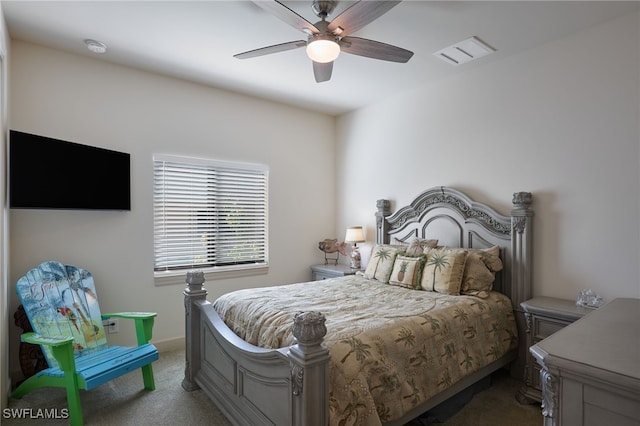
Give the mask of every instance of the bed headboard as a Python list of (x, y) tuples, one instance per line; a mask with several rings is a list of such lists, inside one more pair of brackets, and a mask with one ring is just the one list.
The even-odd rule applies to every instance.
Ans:
[(391, 215), (389, 200), (378, 200), (376, 216), (376, 243), (390, 243), (391, 238), (407, 243), (414, 237), (438, 239), (439, 245), (469, 248), (486, 248), (496, 245), (500, 247), (500, 256), (504, 266), (502, 271), (497, 274), (494, 288), (510, 297), (515, 310), (520, 310), (520, 303), (532, 297), (532, 223), (533, 211), (531, 207), (532, 195), (528, 192), (517, 192), (513, 194), (513, 207), (510, 216), (503, 216), (487, 205), (474, 201), (459, 191), (446, 187), (435, 187), (425, 191), (419, 195), (407, 206), (398, 209)]

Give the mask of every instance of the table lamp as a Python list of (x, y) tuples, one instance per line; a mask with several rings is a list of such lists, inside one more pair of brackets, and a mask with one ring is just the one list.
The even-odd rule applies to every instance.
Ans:
[(347, 228), (345, 239), (345, 242), (353, 242), (351, 253), (350, 267), (353, 269), (361, 269), (361, 256), (359, 248), (357, 247), (357, 243), (361, 242), (365, 242), (364, 234), (362, 226), (356, 226)]

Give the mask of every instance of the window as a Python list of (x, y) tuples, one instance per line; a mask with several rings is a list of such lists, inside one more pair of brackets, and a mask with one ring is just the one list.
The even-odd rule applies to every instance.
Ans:
[(192, 268), (206, 272), (239, 271), (266, 267), (268, 263), (268, 242), (267, 238), (268, 220), (267, 208), (268, 170), (267, 166), (163, 155), (155, 155), (154, 160), (154, 269), (156, 277), (182, 275)]

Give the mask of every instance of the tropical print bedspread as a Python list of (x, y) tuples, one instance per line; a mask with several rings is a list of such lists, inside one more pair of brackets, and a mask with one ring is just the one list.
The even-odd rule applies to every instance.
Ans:
[(291, 332), (294, 314), (301, 311), (321, 311), (326, 317), (327, 334), (324, 341), (331, 353), (330, 374), (330, 425), (376, 425), (397, 419), (413, 407), (428, 399), (467, 375), (497, 359), (517, 346), (517, 331), (510, 300), (502, 294), (494, 292), (486, 299), (469, 296), (455, 296), (388, 285), (358, 276), (348, 276), (333, 279), (275, 287), (241, 290), (224, 295), (214, 302), (214, 307), (228, 326), (239, 336), (250, 343), (265, 348), (280, 348), (296, 344)]

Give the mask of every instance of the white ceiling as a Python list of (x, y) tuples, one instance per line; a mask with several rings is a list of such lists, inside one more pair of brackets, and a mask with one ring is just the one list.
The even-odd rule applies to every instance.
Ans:
[[(548, 1), (426, 1), (406, 0), (353, 35), (387, 43), (413, 51), (414, 57), (406, 64), (392, 63), (344, 54), (336, 60), (331, 81), (315, 83), (311, 64), (302, 48), (261, 57), (242, 60), (234, 58), (235, 53), (307, 37), (249, 1), (60, 1), (2, 0), (2, 7), (11, 37), (45, 46), (214, 86), (283, 102), (331, 114), (339, 114), (368, 104), (397, 92), (406, 91), (526, 50), (637, 9), (640, 2), (585, 1), (552, 2)], [(432, 56), (433, 52), (473, 36), (478, 37), (498, 51), (475, 61), (455, 67)], [(311, 22), (317, 22), (309, 1), (283, 1), (286, 5)], [(100, 56), (89, 51), (82, 41), (88, 38), (103, 41), (108, 47), (108, 52)], [(329, 21), (353, 2), (340, 2)]]

